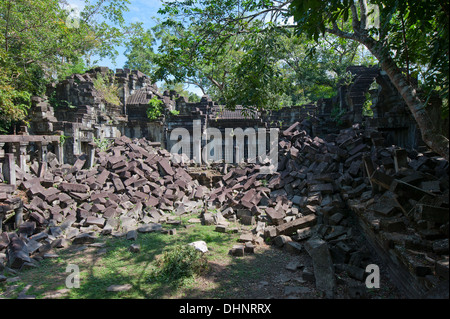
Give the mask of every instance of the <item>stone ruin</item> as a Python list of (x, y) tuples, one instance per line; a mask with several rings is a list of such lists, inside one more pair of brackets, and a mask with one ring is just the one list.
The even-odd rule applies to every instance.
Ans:
[[(237, 106), (235, 110), (228, 110), (204, 95), (199, 103), (188, 102), (174, 91), (159, 92), (157, 86), (143, 73), (126, 69), (118, 69), (115, 73), (103, 66), (91, 70), (84, 74), (74, 74), (62, 82), (48, 86), (47, 98), (34, 97), (30, 114), (30, 135), (45, 135), (62, 134), (64, 141), (63, 150), (64, 162), (73, 164), (82, 153), (89, 157), (88, 164), (92, 164), (95, 141), (119, 137), (124, 135), (133, 138), (143, 138), (160, 142), (163, 147), (169, 150), (177, 142), (170, 140), (170, 133), (177, 128), (185, 128), (192, 134), (193, 120), (200, 121), (202, 133), (208, 128), (217, 128), (224, 133), (224, 128), (264, 128), (277, 127), (283, 130), (299, 120), (310, 136), (323, 136), (330, 133), (337, 133), (340, 128), (349, 127), (356, 123), (363, 123), (367, 127), (373, 127), (383, 134), (388, 146), (395, 145), (410, 149), (423, 145), (414, 121), (402, 100), (388, 79), (378, 68), (350, 67), (348, 71), (354, 75), (353, 84), (339, 88), (339, 94), (334, 99), (323, 99), (315, 103), (267, 111), (243, 113), (242, 107)], [(94, 86), (93, 80), (99, 75), (117, 85), (121, 105), (114, 105), (106, 101)], [(149, 121), (146, 114), (151, 98), (157, 98), (164, 103), (164, 111), (160, 119)], [(373, 104), (374, 118), (363, 117), (362, 109), (367, 93), (370, 93)], [(336, 120), (331, 117), (333, 109), (341, 111), (341, 127), (336, 126)], [(374, 82), (378, 83), (378, 89), (368, 90)], [(177, 111), (179, 115), (173, 115), (170, 111)], [(202, 148), (209, 141), (202, 141)], [(52, 106), (52, 102), (57, 101), (57, 106)]]
[[(296, 254), (306, 251), (312, 259), (314, 273), (303, 272), (303, 279), (313, 281), (318, 289), (331, 298), (336, 294), (336, 275), (343, 272), (363, 285), (366, 276), (365, 267), (371, 259), (370, 253), (357, 244), (355, 233), (361, 231), (370, 246), (387, 266), (392, 280), (407, 298), (448, 297), (449, 178), (448, 162), (438, 155), (422, 148), (417, 130), (404, 105), (389, 87), (385, 77), (375, 68), (354, 67), (355, 81), (348, 87), (340, 87), (338, 98), (276, 111), (253, 113), (251, 118), (245, 117), (239, 107), (229, 112), (205, 96), (199, 103), (189, 103), (172, 92), (160, 93), (143, 73), (118, 69), (115, 75), (106, 68), (92, 70), (83, 75), (74, 75), (49, 89), (49, 93), (68, 104), (54, 109), (46, 99), (34, 97), (30, 131), (16, 136), (0, 136), (1, 155), (3, 159), (2, 180), (7, 182), (0, 191), (0, 269), (19, 270), (37, 266), (40, 260), (54, 256), (58, 248), (93, 243), (100, 236), (124, 236), (132, 241), (140, 233), (162, 231), (162, 224), (176, 225), (181, 222), (175, 215), (197, 212), (203, 225), (216, 225), (217, 232), (236, 231), (230, 226), (234, 220), (253, 229), (249, 232), (240, 233), (239, 243), (229, 249), (235, 257), (249, 254), (266, 242)], [(202, 128), (269, 127), (276, 125), (280, 128), (278, 171), (272, 174), (259, 174), (260, 163), (229, 164), (218, 163), (207, 169), (193, 162), (191, 154), (170, 154), (170, 132), (177, 127), (192, 129), (192, 120), (200, 120)], [(98, 73), (117, 79), (122, 106), (110, 105), (96, 93), (92, 80)], [(382, 85), (373, 93), (375, 118), (365, 119), (361, 114), (363, 99), (374, 80)], [(164, 116), (155, 121), (148, 121), (145, 114), (149, 100), (155, 96), (165, 104)], [(331, 111), (337, 105), (344, 110), (342, 123), (357, 123), (341, 127), (332, 124)], [(21, 191), (21, 198), (13, 194), (15, 190)], [(98, 140), (110, 141), (101, 147)], [(180, 111), (178, 115), (170, 114), (172, 110)]]

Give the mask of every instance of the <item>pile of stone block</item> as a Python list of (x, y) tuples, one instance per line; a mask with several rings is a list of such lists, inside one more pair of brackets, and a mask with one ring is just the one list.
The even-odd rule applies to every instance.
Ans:
[[(226, 219), (239, 219), (244, 225), (254, 225), (253, 231), (242, 236), (242, 242), (256, 244), (265, 240), (293, 251), (300, 251), (303, 241), (312, 258), (329, 264), (317, 266), (316, 281), (334, 277), (334, 271), (347, 273), (349, 277), (364, 282), (366, 275), (365, 270), (370, 256), (366, 247), (359, 247), (355, 237), (355, 214), (351, 214), (351, 210), (356, 211), (364, 233), (368, 232), (381, 241), (389, 254), (389, 247), (397, 249), (398, 259), (405, 263), (405, 269), (413, 269), (412, 273), (425, 279), (428, 288), (436, 286), (444, 279), (448, 279), (448, 162), (432, 153), (409, 152), (397, 147), (383, 147), (383, 136), (378, 132), (365, 130), (358, 125), (321, 138), (312, 138), (296, 123), (281, 133), (279, 144), (279, 166), (276, 174), (264, 175), (259, 173), (259, 165), (251, 164), (230, 169), (215, 186), (208, 199), (221, 208), (221, 214)], [(325, 280), (324, 293), (332, 297), (336, 281)], [(239, 244), (230, 251), (237, 255), (245, 254), (245, 247)], [(221, 231), (226, 231), (226, 223), (222, 223)], [(363, 224), (370, 224), (370, 230)]]
[(416, 297), (448, 280), (448, 259), (449, 191), (448, 162), (431, 152), (408, 151), (394, 146), (385, 148), (382, 133), (365, 129), (357, 125), (322, 138), (309, 136), (298, 122), (280, 133), (278, 169), (274, 174), (261, 174), (259, 164), (222, 165), (222, 174), (208, 174), (200, 170), (184, 156), (175, 155), (144, 139), (117, 138), (106, 151), (97, 150), (93, 169), (83, 169), (86, 159), (80, 156), (74, 165), (59, 164), (49, 153), (47, 171), (31, 166), (31, 174), (18, 170), (19, 187), (25, 191), (29, 201), (23, 204), (24, 221), (15, 232), (4, 232), (0, 240), (0, 257), (8, 259), (8, 266), (17, 269), (32, 264), (35, 259), (52, 257), (51, 249), (71, 244), (91, 244), (99, 233), (136, 238), (138, 232), (162, 231), (161, 223), (178, 223), (167, 212), (173, 212), (177, 215), (196, 212), (204, 225), (215, 225), (217, 232), (237, 231), (235, 221), (239, 221), (249, 232), (241, 232), (238, 243), (231, 248), (230, 253), (239, 257), (253, 252), (257, 246), (267, 242), (296, 254), (306, 251), (312, 258), (314, 273), (304, 272), (303, 280), (314, 280), (318, 289), (333, 298), (336, 288), (336, 272), (345, 274), (362, 284), (367, 276), (365, 269), (371, 258), (367, 248), (359, 245), (357, 234), (361, 230), (388, 265), (396, 265), (392, 272), (398, 275), (398, 281), (406, 281)]
[(4, 254), (1, 265), (17, 269), (31, 265), (33, 261), (41, 258), (50, 257), (49, 253), (53, 248), (76, 244), (91, 244), (98, 234), (126, 235), (130, 239), (135, 238), (137, 232), (161, 231), (161, 222), (171, 222), (168, 212), (174, 212), (177, 216), (187, 212), (202, 212), (204, 200), (210, 190), (201, 185), (187, 173), (187, 167), (190, 163), (185, 157), (171, 154), (167, 151), (158, 147), (159, 143), (153, 143), (144, 139), (132, 140), (124, 136), (114, 140), (111, 146), (105, 152), (97, 148), (95, 165), (90, 169), (84, 169), (86, 158), (81, 155), (73, 165), (61, 164), (49, 152), (47, 170), (40, 177), (35, 174), (40, 170), (30, 168), (30, 174), (17, 169), (19, 178), (18, 187), (26, 193), (27, 198), (23, 205), (23, 221), (16, 222), (14, 232), (2, 232), (0, 239), (0, 252)]
[(418, 297), (439, 286), (449, 279), (448, 257), (449, 253), (449, 189), (448, 162), (438, 155), (431, 152), (420, 153), (416, 151), (408, 151), (393, 146), (387, 148), (377, 147), (363, 157), (363, 165), (372, 188), (372, 196), (362, 196), (348, 201), (349, 206), (357, 215), (361, 225), (377, 248), (380, 255), (388, 255), (392, 262), (388, 263), (391, 267), (393, 273), (400, 285), (409, 282), (405, 290), (409, 291), (411, 297)]

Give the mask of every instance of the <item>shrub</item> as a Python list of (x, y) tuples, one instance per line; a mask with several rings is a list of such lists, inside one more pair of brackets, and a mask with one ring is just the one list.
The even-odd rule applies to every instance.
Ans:
[(94, 86), (94, 87), (100, 94), (103, 99), (108, 103), (116, 105), (121, 105), (121, 102), (118, 93), (119, 88), (113, 83), (109, 83), (99, 74), (98, 74), (96, 79), (93, 80)]
[(151, 120), (155, 120), (159, 118), (162, 114), (163, 108), (163, 102), (156, 97), (153, 97), (153, 98), (149, 100), (149, 107), (146, 112), (147, 113), (147, 117)]
[(95, 146), (101, 150), (99, 151), (106, 151), (111, 145), (111, 141), (107, 139), (98, 139), (94, 137), (93, 139), (94, 141)]
[(189, 245), (177, 245), (164, 253), (157, 261), (156, 264), (157, 268), (151, 273), (150, 279), (165, 281), (180, 281), (202, 273), (207, 270), (207, 260), (203, 253), (197, 250), (193, 247)]

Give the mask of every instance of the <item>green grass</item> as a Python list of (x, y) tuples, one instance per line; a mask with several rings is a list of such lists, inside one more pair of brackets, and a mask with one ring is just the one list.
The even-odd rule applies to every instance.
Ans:
[[(32, 284), (27, 294), (36, 296), (36, 298), (43, 298), (47, 292), (65, 289), (65, 279), (71, 273), (66, 273), (67, 264), (77, 264), (80, 270), (80, 288), (73, 288), (68, 291), (65, 298), (88, 299), (121, 298), (176, 298), (183, 295), (183, 291), (196, 290), (196, 277), (179, 282), (168, 283), (160, 280), (151, 280), (151, 275), (157, 264), (156, 259), (171, 247), (178, 245), (185, 245), (193, 241), (202, 240), (207, 243), (209, 251), (206, 255), (209, 262), (218, 263), (230, 263), (234, 257), (228, 256), (228, 251), (237, 240), (239, 234), (233, 233), (219, 233), (214, 231), (215, 226), (204, 226), (197, 224), (189, 229), (183, 226), (191, 216), (182, 216), (183, 225), (163, 225), (165, 229), (177, 228), (177, 233), (173, 235), (158, 233), (140, 234), (135, 242), (120, 238), (115, 238), (110, 236), (99, 237), (98, 241), (106, 243), (104, 254), (98, 254), (99, 248), (90, 247), (83, 251), (74, 251), (75, 246), (71, 246), (65, 249), (54, 249), (60, 257), (53, 259), (44, 259), (37, 268), (22, 271), (17, 275), (22, 279), (17, 283), (6, 283), (0, 284), (0, 296), (4, 296), (8, 288), (13, 291), (6, 298), (15, 298), (26, 285)], [(125, 292), (107, 292), (106, 288), (112, 285), (120, 285), (122, 284), (131, 284), (133, 288)], [(141, 249), (140, 253), (133, 253), (128, 250), (129, 246), (134, 243), (140, 244)], [(248, 276), (248, 269), (241, 276)]]

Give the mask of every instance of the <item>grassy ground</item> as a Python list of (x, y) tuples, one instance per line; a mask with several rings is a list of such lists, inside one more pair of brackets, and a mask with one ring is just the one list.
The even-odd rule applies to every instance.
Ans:
[[(16, 282), (0, 284), (0, 296), (7, 298), (15, 298), (26, 288), (26, 295), (32, 295), (41, 298), (56, 296), (67, 298), (86, 298), (90, 299), (113, 298), (205, 298), (232, 298), (237, 292), (229, 287), (246, 278), (251, 277), (258, 277), (258, 268), (249, 265), (253, 259), (262, 258), (263, 250), (258, 251), (255, 255), (238, 258), (230, 256), (228, 252), (237, 241), (240, 233), (219, 233), (214, 230), (216, 226), (204, 226), (196, 224), (188, 228), (184, 227), (191, 216), (185, 216), (182, 225), (173, 226), (165, 225), (165, 229), (174, 228), (178, 231), (173, 235), (159, 233), (139, 234), (136, 241), (130, 241), (123, 238), (116, 238), (111, 236), (99, 237), (98, 242), (104, 243), (104, 247), (86, 247), (80, 251), (80, 246), (73, 245), (68, 247), (53, 250), (60, 257), (45, 259), (40, 263), (39, 267), (22, 271), (15, 275), (7, 274), (8, 277), (18, 276), (20, 280)], [(150, 279), (150, 275), (156, 264), (156, 258), (169, 248), (177, 244), (187, 244), (201, 239), (207, 243), (209, 251), (207, 255), (210, 270), (202, 276), (187, 279), (180, 283), (173, 283)], [(66, 267), (70, 264), (78, 265), (80, 272), (80, 288), (66, 289), (65, 281), (70, 272), (66, 272)], [(107, 286), (123, 284), (132, 284), (132, 290), (121, 292), (106, 292)], [(219, 284), (212, 279), (226, 267), (228, 274), (228, 279), (223, 281)], [(139, 244), (141, 248), (140, 252), (134, 253), (127, 250), (131, 244)]]
[[(312, 270), (312, 261), (306, 252), (294, 255), (269, 245), (257, 246), (255, 253), (241, 257), (234, 257), (228, 254), (233, 245), (237, 243), (240, 233), (251, 229), (238, 223), (233, 225), (241, 229), (239, 233), (220, 233), (215, 231), (215, 226), (204, 226), (197, 223), (188, 223), (189, 219), (196, 216), (183, 216), (181, 225), (172, 225), (164, 224), (163, 229), (176, 229), (176, 234), (172, 235), (161, 233), (138, 234), (137, 241), (132, 241), (111, 236), (99, 237), (96, 243), (104, 243), (99, 247), (72, 245), (67, 248), (53, 249), (59, 257), (45, 259), (35, 268), (20, 271), (16, 274), (3, 274), (10, 278), (8, 282), (0, 283), (0, 298), (18, 298), (21, 294), (34, 296), (38, 299), (46, 298), (93, 299), (177, 299), (181, 298), (200, 299), (242, 299), (291, 298), (314, 299), (323, 297), (315, 288), (314, 283), (304, 281), (301, 274), (302, 270), (292, 271), (286, 269), (286, 265), (292, 261), (299, 262), (304, 269)], [(206, 242), (209, 250), (206, 254), (209, 269), (202, 274), (179, 282), (171, 282), (155, 279), (151, 275), (157, 264), (157, 260), (166, 251), (178, 244), (184, 245), (201, 239)], [(384, 273), (382, 273), (382, 288), (370, 292), (368, 298), (396, 298), (400, 297)], [(65, 271), (69, 264), (78, 265), (80, 272), (80, 288), (66, 289), (66, 279), (71, 273)], [(119, 292), (110, 292), (106, 289), (112, 285), (126, 285), (131, 285), (131, 290)], [(337, 298), (347, 298), (346, 284), (339, 284)], [(129, 251), (130, 244), (140, 244), (141, 252), (135, 253)], [(293, 295), (288, 292), (290, 288), (295, 289), (300, 287), (308, 292)]]

